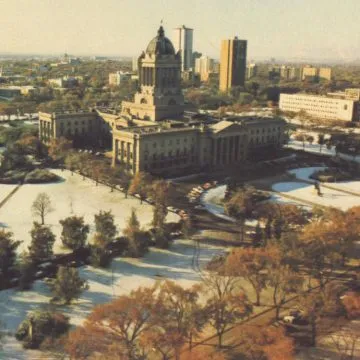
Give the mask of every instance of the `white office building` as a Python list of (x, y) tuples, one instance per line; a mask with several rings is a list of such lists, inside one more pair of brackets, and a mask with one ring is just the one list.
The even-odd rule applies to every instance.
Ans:
[(359, 121), (359, 115), (358, 106), (359, 102), (346, 96), (341, 93), (336, 96), (333, 94), (328, 94), (332, 96), (326, 96), (303, 94), (280, 94), (279, 109), (283, 111), (299, 112), (304, 111), (309, 115), (320, 119), (350, 121)]
[(174, 29), (173, 44), (176, 52), (180, 51), (181, 57), (181, 70), (186, 71), (191, 69), (193, 64), (193, 29), (185, 27), (183, 24), (182, 26)]

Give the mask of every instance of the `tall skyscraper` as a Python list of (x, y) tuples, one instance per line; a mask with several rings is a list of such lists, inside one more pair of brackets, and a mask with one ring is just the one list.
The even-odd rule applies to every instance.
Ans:
[(173, 44), (176, 52), (180, 51), (181, 57), (181, 70), (183, 71), (190, 70), (193, 66), (193, 29), (185, 27), (185, 25), (174, 29), (174, 33)]
[(221, 44), (220, 67), (220, 82), (219, 86), (221, 91), (227, 91), (231, 89), (231, 87), (238, 86), (243, 86), (245, 82), (246, 70), (247, 40), (240, 40), (236, 37), (233, 39), (227, 40), (223, 40)]

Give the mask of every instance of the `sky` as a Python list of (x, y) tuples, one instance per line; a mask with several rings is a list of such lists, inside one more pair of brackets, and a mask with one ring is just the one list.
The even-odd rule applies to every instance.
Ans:
[(171, 39), (173, 35), (173, 28), (183, 25), (194, 29), (194, 50), (215, 58), (219, 58), (221, 39), (237, 37), (248, 40), (248, 59), (267, 58), (286, 58), (290, 59), (315, 58), (343, 60), (360, 58), (360, 0), (354, 0), (115, 0), (0, 0), (0, 53), (60, 54), (65, 53), (76, 55), (104, 55), (137, 56), (145, 49), (149, 41), (155, 36), (162, 19), (165, 30), (165, 35)]

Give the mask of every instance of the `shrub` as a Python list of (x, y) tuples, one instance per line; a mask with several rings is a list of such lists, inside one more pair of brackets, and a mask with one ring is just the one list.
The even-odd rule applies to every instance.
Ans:
[(10, 170), (6, 172), (0, 177), (0, 183), (5, 184), (18, 184), (18, 183), (23, 181), (26, 175), (26, 171), (22, 170)]
[(45, 169), (35, 169), (28, 174), (26, 175), (25, 180), (26, 183), (36, 184), (37, 183), (45, 183), (56, 182), (60, 180), (61, 178), (55, 174)]
[(69, 328), (69, 318), (61, 313), (46, 311), (36, 311), (27, 315), (27, 316), (18, 327), (15, 336), (17, 340), (22, 342), (24, 348), (29, 348), (34, 349), (39, 347), (45, 339), (54, 339), (65, 333)]

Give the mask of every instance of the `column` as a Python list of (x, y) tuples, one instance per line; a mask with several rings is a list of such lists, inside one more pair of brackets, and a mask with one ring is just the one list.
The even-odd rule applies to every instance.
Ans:
[(120, 154), (121, 163), (124, 163), (124, 141), (121, 141), (121, 156)]
[(213, 139), (212, 140), (212, 162), (213, 166), (216, 166), (217, 162), (217, 139), (215, 138)]
[(134, 174), (136, 171), (137, 155), (137, 139), (134, 138), (133, 147), (133, 166), (132, 166)]
[(127, 163), (129, 166), (130, 162), (130, 154), (131, 144), (127, 142), (126, 144), (127, 148)]
[(233, 136), (232, 139), (233, 139), (233, 143), (232, 154), (231, 162), (234, 163), (236, 162), (237, 145), (237, 136)]
[(115, 138), (113, 142), (113, 146), (112, 163), (113, 168), (116, 165), (118, 157), (118, 145), (119, 141), (116, 139)]
[(223, 144), (223, 149), (222, 160), (222, 164), (225, 165), (227, 161), (227, 138), (223, 138), (222, 140)]
[(243, 143), (242, 135), (239, 135), (238, 138), (238, 161), (241, 161), (242, 159), (242, 146), (241, 146)]

